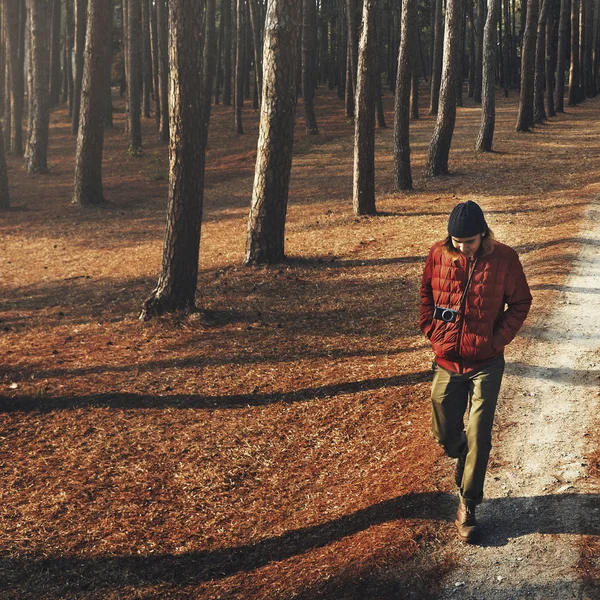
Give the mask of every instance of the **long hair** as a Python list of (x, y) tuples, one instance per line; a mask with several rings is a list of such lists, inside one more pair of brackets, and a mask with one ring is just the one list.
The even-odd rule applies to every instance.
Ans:
[[(493, 251), (495, 243), (495, 237), (493, 231), (488, 227), (486, 232), (482, 237), (481, 245), (477, 253), (480, 256), (489, 254)], [(449, 254), (453, 256), (457, 256), (461, 253), (454, 246), (452, 242), (452, 236), (449, 235), (444, 239), (443, 244), (444, 250)]]

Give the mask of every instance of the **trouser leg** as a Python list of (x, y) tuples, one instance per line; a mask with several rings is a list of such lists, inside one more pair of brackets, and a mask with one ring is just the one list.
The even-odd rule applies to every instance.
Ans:
[(464, 503), (472, 505), (478, 504), (482, 501), (484, 483), (489, 456), (492, 445), (492, 428), (496, 406), (504, 370), (504, 357), (500, 358), (482, 369), (470, 375), (471, 405), (466, 432), (468, 450), (460, 493), (461, 498)]
[(442, 445), (447, 455), (454, 458), (461, 456), (467, 448), (467, 438), (465, 434), (463, 420), (467, 405), (470, 382), (467, 376), (449, 372), (435, 364), (431, 393), (432, 409), (432, 433), (437, 442)]

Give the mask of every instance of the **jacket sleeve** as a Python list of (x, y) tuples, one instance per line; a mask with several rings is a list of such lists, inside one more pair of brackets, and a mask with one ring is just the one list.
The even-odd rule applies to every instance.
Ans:
[(521, 263), (516, 256), (507, 275), (504, 297), (504, 302), (507, 306), (494, 330), (493, 344), (494, 348), (498, 350), (509, 344), (514, 338), (521, 327), (527, 316), (532, 302), (532, 298), (528, 284)]
[(419, 324), (421, 329), (427, 337), (431, 334), (434, 309), (434, 304), (431, 280), (433, 273), (433, 249), (431, 249), (427, 258), (421, 282), (421, 288), (420, 293), (421, 297), (420, 310), (420, 319)]

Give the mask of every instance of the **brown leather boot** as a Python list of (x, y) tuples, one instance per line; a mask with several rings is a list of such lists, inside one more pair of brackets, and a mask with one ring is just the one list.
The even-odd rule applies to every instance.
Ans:
[(479, 528), (475, 516), (475, 506), (468, 506), (461, 502), (456, 516), (455, 525), (457, 529), (459, 539), (467, 543), (474, 543), (479, 537)]

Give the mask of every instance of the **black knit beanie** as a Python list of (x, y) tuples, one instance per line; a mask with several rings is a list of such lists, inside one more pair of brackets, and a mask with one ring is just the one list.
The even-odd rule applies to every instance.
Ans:
[(474, 236), (480, 233), (486, 235), (488, 228), (482, 210), (478, 204), (470, 200), (463, 203), (459, 203), (452, 211), (449, 218), (448, 227), (448, 233), (451, 237), (460, 238), (465, 238)]

